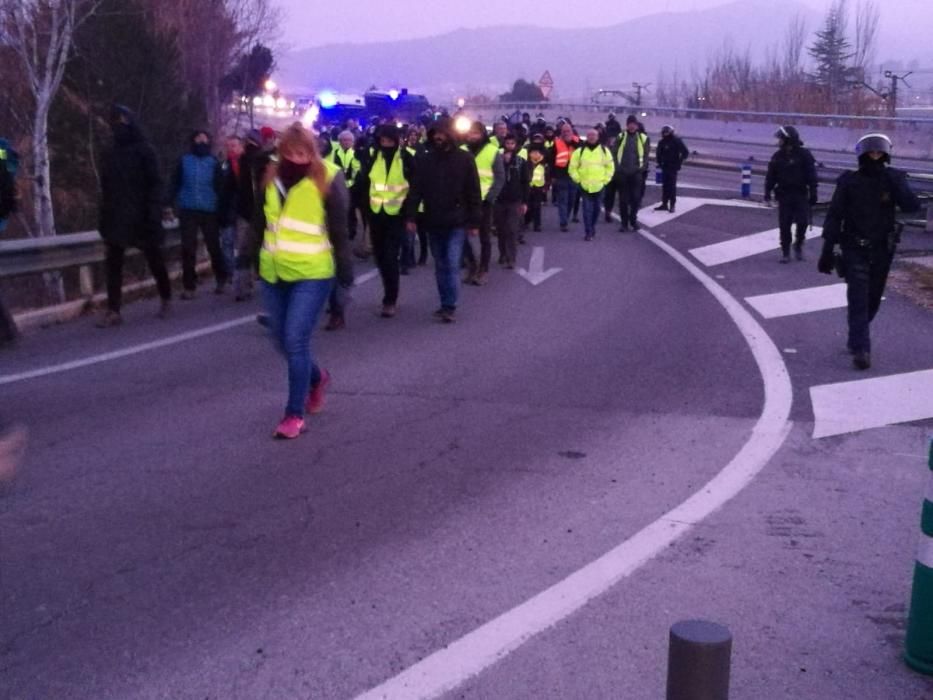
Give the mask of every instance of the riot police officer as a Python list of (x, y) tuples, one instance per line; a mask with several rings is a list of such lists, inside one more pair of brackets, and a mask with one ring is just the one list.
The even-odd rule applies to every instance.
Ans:
[(780, 263), (789, 263), (792, 237), (792, 226), (796, 225), (796, 236), (794, 240), (795, 257), (799, 261), (803, 261), (803, 247), (807, 229), (810, 224), (810, 209), (817, 201), (817, 190), (818, 182), (814, 158), (808, 149), (804, 148), (798, 130), (792, 126), (782, 126), (775, 134), (781, 147), (772, 157), (767, 170), (764, 200), (769, 204), (774, 191), (779, 205), (779, 220), (781, 255)]
[[(870, 134), (861, 138), (856, 147), (859, 167), (857, 171), (848, 171), (840, 175), (823, 228), (823, 249), (818, 265), (819, 272), (830, 274), (835, 266), (847, 282), (848, 320), (848, 348), (857, 369), (865, 370), (871, 366), (869, 325), (878, 312), (899, 236), (899, 227), (895, 219), (896, 207), (907, 213), (920, 209), (920, 201), (907, 184), (905, 172), (890, 167), (892, 143), (885, 134)], [(842, 253), (837, 256), (834, 249), (838, 244)]]

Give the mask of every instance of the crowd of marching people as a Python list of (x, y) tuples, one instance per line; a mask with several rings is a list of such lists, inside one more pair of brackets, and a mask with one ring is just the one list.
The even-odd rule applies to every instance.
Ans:
[[(549, 125), (541, 115), (504, 117), (488, 129), (482, 122), (441, 114), (412, 125), (377, 119), (364, 130), (355, 119), (310, 130), (298, 123), (279, 133), (268, 127), (228, 137), (219, 149), (207, 131), (192, 132), (187, 152), (174, 164), (168, 184), (161, 181), (154, 151), (130, 110), (116, 105), (109, 116), (115, 143), (101, 165), (102, 198), (99, 229), (106, 245), (107, 309), (96, 325), (106, 328), (121, 325), (123, 261), (127, 247), (140, 248), (156, 282), (161, 301), (159, 317), (171, 314), (172, 291), (161, 245), (164, 221), (177, 219), (182, 242), (182, 300), (194, 299), (198, 288), (197, 251), (201, 239), (208, 251), (215, 294), (250, 300), (258, 277), (266, 312), (259, 320), (269, 327), (289, 365), (289, 396), (284, 419), (276, 430), (277, 437), (294, 438), (304, 429), (304, 414), (320, 411), (329, 376), (313, 362), (309, 349), (311, 334), (326, 309), (328, 331), (344, 329), (353, 280), (353, 258), (373, 258), (382, 282), (381, 317), (391, 319), (398, 313), (402, 278), (433, 257), (439, 302), (434, 316), (443, 323), (455, 322), (461, 283), (483, 287), (489, 279), (495, 238), (500, 267), (513, 270), (527, 232), (541, 232), (542, 210), (549, 202), (557, 206), (561, 233), (582, 217), (584, 240), (592, 242), (601, 211), (609, 222), (617, 201), (622, 231), (639, 229), (638, 215), (647, 179), (650, 139), (634, 114), (622, 125), (614, 115), (581, 135), (568, 118)], [(676, 205), (676, 175), (689, 151), (667, 125), (655, 150), (664, 173), (662, 209), (673, 211)]]
[[(614, 115), (581, 134), (567, 118), (548, 125), (543, 116), (500, 119), (490, 128), (465, 116), (437, 115), (416, 125), (377, 120), (365, 130), (354, 120), (310, 130), (297, 122), (280, 133), (267, 127), (227, 138), (220, 153), (207, 131), (193, 132), (188, 150), (175, 165), (167, 188), (161, 181), (154, 151), (129, 110), (116, 106), (109, 115), (115, 143), (101, 165), (100, 233), (105, 241), (108, 303), (99, 327), (120, 325), (123, 254), (129, 246), (141, 249), (161, 295), (160, 317), (170, 315), (172, 292), (160, 242), (164, 219), (178, 219), (182, 244), (182, 300), (194, 299), (199, 281), (196, 264), (199, 236), (208, 250), (216, 295), (232, 290), (236, 301), (250, 300), (258, 277), (266, 314), (260, 315), (288, 364), (289, 387), (285, 415), (275, 431), (277, 438), (296, 438), (305, 428), (305, 415), (321, 411), (330, 376), (314, 362), (310, 348), (311, 335), (326, 309), (328, 331), (344, 329), (354, 275), (353, 258), (373, 258), (382, 282), (381, 316), (389, 320), (398, 314), (402, 278), (433, 257), (439, 305), (434, 318), (448, 324), (456, 321), (461, 283), (483, 287), (489, 279), (495, 238), (500, 267), (513, 270), (526, 235), (542, 231), (542, 208), (555, 204), (561, 233), (582, 218), (583, 240), (594, 241), (601, 212), (609, 223), (617, 213), (620, 232), (638, 231), (652, 140), (634, 114), (621, 123)], [(877, 203), (872, 178), (841, 181), (828, 216), (820, 272), (848, 267), (850, 348), (858, 368), (870, 367), (868, 325), (877, 311), (896, 241), (889, 234), (894, 222), (892, 201), (905, 210), (919, 206), (898, 172), (887, 167), (891, 142), (884, 136), (864, 142), (858, 173), (881, 178), (883, 190)], [(799, 260), (817, 188), (814, 162), (795, 129), (787, 126), (777, 132), (780, 148), (770, 163), (765, 190), (766, 200), (775, 194), (779, 204), (781, 262), (788, 262), (791, 246)], [(654, 152), (661, 178), (661, 199), (656, 211), (676, 211), (678, 173), (690, 152), (671, 126), (664, 126)], [(859, 205), (885, 212), (877, 256), (872, 257), (874, 234), (867, 230), (855, 250), (847, 237), (860, 224), (844, 223), (848, 207)], [(862, 187), (868, 194), (865, 201), (841, 202), (839, 195)], [(844, 255), (834, 258), (834, 245), (841, 245)]]

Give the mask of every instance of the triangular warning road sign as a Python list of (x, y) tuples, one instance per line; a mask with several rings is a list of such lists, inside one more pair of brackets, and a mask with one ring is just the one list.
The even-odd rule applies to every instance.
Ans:
[(541, 87), (554, 87), (554, 82), (548, 69), (545, 71), (539, 80), (538, 85)]

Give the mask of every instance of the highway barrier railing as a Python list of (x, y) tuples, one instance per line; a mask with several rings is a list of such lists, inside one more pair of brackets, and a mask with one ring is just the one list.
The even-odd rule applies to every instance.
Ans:
[(834, 115), (787, 112), (769, 112), (652, 106), (634, 106), (627, 102), (513, 102), (465, 103), (464, 109), (484, 112), (493, 111), (507, 115), (519, 111), (533, 115), (541, 112), (560, 115), (575, 111), (601, 113), (611, 111), (649, 115), (734, 121), (823, 124), (829, 126), (864, 128), (866, 124), (876, 124), (880, 127), (915, 126), (933, 126), (933, 117), (894, 117), (883, 115)]

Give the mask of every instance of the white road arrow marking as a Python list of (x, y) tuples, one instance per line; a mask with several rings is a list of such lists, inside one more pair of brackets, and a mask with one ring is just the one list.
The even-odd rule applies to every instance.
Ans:
[(552, 268), (548, 270), (544, 270), (544, 247), (534, 246), (528, 268), (529, 269), (518, 268), (517, 273), (533, 285), (536, 286), (542, 283), (554, 275), (562, 271), (562, 268)]

